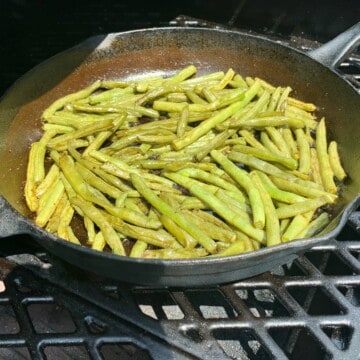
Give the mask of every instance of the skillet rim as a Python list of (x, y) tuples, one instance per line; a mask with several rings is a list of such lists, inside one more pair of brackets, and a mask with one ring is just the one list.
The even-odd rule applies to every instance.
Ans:
[[(360, 191), (346, 206), (341, 209), (337, 215), (337, 224), (334, 229), (324, 234), (308, 238), (299, 239), (269, 247), (265, 247), (249, 252), (236, 255), (221, 257), (209, 257), (185, 259), (152, 259), (134, 258), (97, 251), (85, 246), (81, 246), (73, 244), (48, 232), (44, 229), (39, 227), (28, 218), (23, 215), (10, 204), (1, 193), (0, 196), (24, 225), (24, 233), (34, 236), (40, 236), (46, 240), (54, 241), (62, 245), (92, 256), (96, 255), (104, 259), (150, 265), (159, 265), (179, 267), (191, 265), (200, 266), (208, 263), (215, 264), (220, 264), (226, 261), (248, 260), (254, 258), (261, 258), (273, 253), (277, 253), (281, 254), (283, 249), (292, 250), (288, 257), (292, 254), (296, 255), (315, 246), (323, 245), (331, 241), (342, 229), (350, 215), (360, 204)], [(139, 33), (149, 33), (162, 31), (187, 32), (191, 31), (196, 32), (209, 32), (231, 34), (243, 36), (250, 38), (255, 41), (261, 41), (272, 44), (270, 46), (283, 48), (316, 63), (334, 75), (349, 87), (357, 97), (359, 95), (354, 85), (339, 75), (336, 70), (325, 65), (305, 52), (275, 40), (267, 38), (265, 35), (248, 33), (240, 30), (234, 30), (217, 28), (195, 27), (197, 28), (187, 27), (166, 26), (168, 27), (155, 27), (131, 30), (127, 31), (95, 35), (87, 38), (75, 45), (53, 55), (32, 68), (14, 82), (3, 94), (0, 98), (0, 107), (2, 102), (10, 92), (16, 90), (16, 86), (26, 80), (27, 76), (35, 71), (39, 71), (43, 65), (49, 64), (58, 57), (62, 55), (78, 49), (85, 48), (99, 38), (103, 38), (102, 42), (90, 53), (90, 57), (94, 51), (106, 49), (117, 37), (128, 36)]]

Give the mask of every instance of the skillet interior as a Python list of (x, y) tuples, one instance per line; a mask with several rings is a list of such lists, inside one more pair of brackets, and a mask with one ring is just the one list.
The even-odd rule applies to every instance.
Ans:
[[(326, 116), (329, 136), (338, 142), (343, 164), (349, 175), (336, 211), (338, 212), (355, 197), (359, 189), (359, 152), (358, 131), (359, 97), (351, 87), (331, 71), (303, 54), (267, 40), (234, 32), (203, 29), (151, 29), (149, 30), (110, 35), (92, 52), (102, 38), (93, 39), (50, 59), (19, 80), (6, 95), (0, 105), (0, 192), (16, 210), (25, 216), (29, 215), (23, 199), (23, 189), (29, 145), (41, 136), (41, 123), (39, 119), (42, 111), (53, 101), (59, 97), (82, 88), (99, 78), (121, 79), (158, 73), (169, 75), (190, 64), (196, 65), (202, 74), (232, 68), (244, 76), (259, 76), (276, 85), (284, 86), (289, 85), (295, 90), (294, 95), (305, 101), (311, 101), (319, 106), (319, 113)], [(289, 250), (278, 255), (276, 262), (285, 262), (284, 257), (289, 256)], [(257, 265), (262, 260), (253, 258), (251, 265)], [(98, 253), (91, 258), (101, 258)], [(115, 264), (122, 260), (114, 259)], [(168, 274), (173, 276), (175, 269)], [(237, 278), (244, 277), (237, 273)]]

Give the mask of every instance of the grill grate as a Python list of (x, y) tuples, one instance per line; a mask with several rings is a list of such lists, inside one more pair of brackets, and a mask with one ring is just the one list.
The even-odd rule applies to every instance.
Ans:
[[(0, 341), (0, 359), (7, 359), (169, 359), (288, 359), (299, 359), (305, 356), (309, 359), (356, 359), (360, 351), (360, 251), (359, 234), (348, 224), (336, 240), (325, 246), (315, 247), (293, 262), (253, 278), (212, 288), (181, 289), (173, 288), (163, 289), (135, 287), (94, 276), (59, 261), (44, 253), (27, 236), (2, 240), (0, 264)], [(360, 49), (355, 49), (354, 53), (338, 68), (343, 76), (360, 90)], [(303, 49), (313, 48), (317, 43), (304, 41), (300, 36), (280, 40)], [(186, 26), (199, 24), (197, 19), (179, 18)], [(235, 11), (229, 25), (236, 25), (238, 15)], [(277, 33), (277, 27), (271, 29)]]

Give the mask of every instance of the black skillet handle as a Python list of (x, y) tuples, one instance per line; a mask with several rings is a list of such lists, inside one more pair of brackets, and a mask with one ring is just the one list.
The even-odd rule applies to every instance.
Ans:
[(22, 216), (5, 200), (3, 196), (0, 195), (0, 239), (14, 235), (22, 234), (26, 234), (30, 233), (30, 226)]
[(326, 66), (335, 69), (345, 58), (355, 47), (360, 39), (360, 22), (359, 22), (353, 26), (325, 44), (318, 48), (309, 52), (309, 56)]

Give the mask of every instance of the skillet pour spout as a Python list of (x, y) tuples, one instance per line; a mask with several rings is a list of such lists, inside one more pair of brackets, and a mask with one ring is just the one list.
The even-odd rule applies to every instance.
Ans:
[[(123, 281), (152, 286), (205, 286), (234, 281), (261, 273), (293, 260), (299, 254), (316, 245), (325, 244), (338, 234), (350, 215), (360, 204), (360, 146), (358, 136), (360, 105), (358, 92), (332, 69), (320, 63), (316, 53), (309, 55), (261, 37), (228, 30), (193, 28), (154, 28), (113, 34), (90, 39), (52, 58), (35, 68), (16, 82), (3, 97), (0, 104), (0, 237), (26, 233), (30, 235), (51, 253), (83, 269)], [(72, 244), (50, 234), (34, 225), (24, 202), (23, 191), (29, 146), (41, 136), (41, 125), (40, 117), (43, 110), (59, 97), (87, 86), (96, 79), (122, 79), (153, 74), (171, 75), (190, 64), (194, 64), (201, 74), (232, 68), (245, 76), (257, 76), (279, 86), (292, 86), (297, 98), (317, 104), (321, 112), (327, 119), (328, 137), (337, 141), (343, 165), (349, 175), (343, 186), (339, 200), (333, 211), (333, 219), (323, 232), (312, 239), (302, 239), (226, 258), (210, 258), (183, 260), (136, 259), (99, 252)], [(357, 24), (355, 28), (357, 37), (359, 29)], [(349, 37), (349, 32), (340, 38)], [(55, 79), (51, 74), (58, 74)]]

